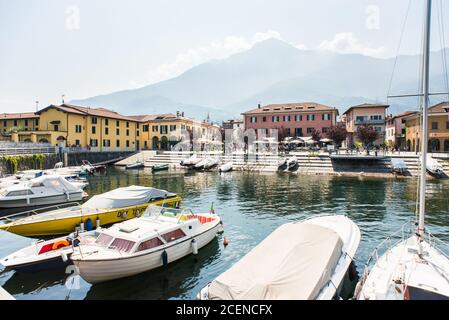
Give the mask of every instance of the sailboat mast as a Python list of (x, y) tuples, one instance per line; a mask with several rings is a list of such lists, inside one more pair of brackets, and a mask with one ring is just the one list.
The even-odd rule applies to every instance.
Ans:
[(421, 165), (419, 193), (419, 212), (418, 233), (423, 239), (424, 233), (425, 200), (426, 196), (426, 170), (427, 148), (428, 143), (427, 140), (428, 115), (429, 93), (429, 72), (430, 40), (431, 18), (431, 10), (432, 0), (427, 0), (426, 11), (424, 41), (423, 52), (423, 79), (422, 77), (423, 85), (423, 95), (422, 118), (421, 148)]

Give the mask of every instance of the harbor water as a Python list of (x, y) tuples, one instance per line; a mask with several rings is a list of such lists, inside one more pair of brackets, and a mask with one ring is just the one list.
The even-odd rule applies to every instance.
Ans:
[[(151, 173), (150, 169), (128, 170), (113, 167), (108, 169), (107, 175), (90, 177), (87, 191), (90, 196), (117, 188), (132, 185), (152, 186), (178, 193), (183, 197), (183, 206), (198, 212), (209, 212), (212, 207), (222, 217), (225, 232), (194, 256), (189, 256), (167, 266), (132, 277), (92, 286), (80, 278), (69, 274), (70, 270), (55, 270), (30, 274), (22, 274), (0, 269), (0, 285), (17, 299), (194, 299), (199, 290), (242, 257), (276, 228), (283, 223), (322, 214), (346, 214), (357, 223), (361, 230), (362, 238), (355, 260), (358, 272), (362, 273), (365, 262), (375, 247), (386, 237), (414, 218), (416, 203), (417, 179), (409, 179), (326, 176), (303, 176), (294, 174), (233, 172), (221, 174), (213, 172), (192, 172), (176, 171)], [(429, 230), (442, 240), (449, 241), (449, 180), (430, 180), (428, 184), (426, 224)], [(30, 243), (30, 239), (0, 231), (0, 257), (4, 256)], [(222, 237), (228, 238), (229, 243), (225, 248)]]

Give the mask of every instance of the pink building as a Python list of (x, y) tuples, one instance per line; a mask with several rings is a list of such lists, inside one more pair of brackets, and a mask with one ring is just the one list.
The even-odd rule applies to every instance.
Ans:
[(314, 129), (324, 133), (332, 126), (336, 124), (336, 120), (338, 113), (338, 109), (317, 103), (309, 102), (303, 103), (273, 104), (265, 106), (258, 106), (258, 108), (242, 113), (244, 119), (245, 129), (265, 130), (265, 134), (269, 134), (269, 129), (274, 129), (283, 130), (286, 136), (295, 137), (310, 136)]
[(394, 116), (391, 116), (386, 119), (386, 128), (385, 130), (386, 134), (386, 138), (385, 140), (390, 142), (393, 146), (398, 148), (400, 150), (407, 150), (406, 139), (406, 130), (405, 125), (406, 121), (405, 118), (409, 116), (413, 115), (417, 113), (416, 111), (407, 111), (398, 114)]

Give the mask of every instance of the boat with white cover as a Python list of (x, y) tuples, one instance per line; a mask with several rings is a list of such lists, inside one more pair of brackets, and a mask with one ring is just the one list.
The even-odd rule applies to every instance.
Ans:
[(391, 158), (391, 166), (392, 172), (404, 175), (408, 170), (407, 166), (404, 160), (399, 158)]
[(97, 283), (127, 277), (148, 271), (168, 264), (191, 254), (195, 254), (203, 247), (212, 241), (222, 229), (221, 219), (218, 215), (206, 213), (205, 214), (175, 212), (160, 207), (150, 206), (142, 217), (114, 225), (101, 231), (94, 244), (80, 244), (74, 251), (71, 258), (80, 276), (89, 283)]
[(198, 298), (202, 300), (327, 300), (337, 297), (342, 287), (343, 281), (359, 245), (360, 239), (360, 231), (356, 224), (346, 216), (340, 215), (331, 215), (312, 218), (300, 221), (287, 223), (279, 227), (228, 270), (220, 275), (199, 292)]
[[(424, 43), (422, 62), (422, 106), (421, 137), (423, 137), (421, 145), (421, 164), (419, 181), (417, 223), (410, 226), (409, 232), (405, 233), (403, 228), (397, 234), (389, 237), (376, 248), (366, 264), (364, 273), (355, 290), (355, 298), (362, 300), (449, 300), (449, 256), (444, 253), (442, 248), (447, 245), (430, 234), (425, 228), (426, 196), (426, 172), (428, 156), (427, 157), (428, 133), (429, 77), (430, 41), (431, 13), (432, 1), (426, 0), (426, 11)], [(397, 239), (398, 235), (400, 240), (394, 244), (392, 239)], [(385, 251), (381, 252), (383, 247), (387, 247)]]
[(444, 173), (443, 168), (438, 162), (437, 160), (433, 158), (429, 155), (427, 155), (426, 166), (427, 171), (431, 174), (437, 177), (441, 177)]
[(294, 157), (289, 158), (287, 162), (288, 169), (292, 169), (296, 167), (298, 164), (298, 158), (296, 156), (292, 156)]
[(199, 170), (204, 169), (204, 166), (208, 164), (211, 160), (210, 156), (202, 159), (193, 166), (195, 168), (193, 169)]
[(93, 243), (98, 235), (98, 230), (73, 233), (67, 236), (55, 238), (50, 240), (39, 240), (7, 256), (0, 260), (0, 264), (6, 268), (14, 270), (18, 272), (33, 272), (57, 268), (65, 266), (70, 263), (69, 258), (73, 251), (73, 247), (82, 243), (82, 244)]
[(55, 235), (68, 234), (75, 231), (78, 226), (90, 230), (89, 226), (100, 225), (102, 226), (124, 221), (130, 219), (141, 216), (149, 204), (174, 207), (178, 207), (182, 199), (177, 194), (171, 193), (165, 190), (148, 187), (138, 186), (130, 186), (128, 187), (118, 188), (105, 193), (96, 195), (81, 205), (74, 205), (69, 207), (59, 208), (46, 208), (44, 213), (37, 212), (37, 210), (0, 217), (0, 221), (7, 223), (0, 225), (0, 229), (25, 236), (35, 237)]
[(55, 204), (69, 202), (81, 201), (85, 196), (84, 191), (80, 188), (75, 186), (62, 177), (57, 175), (46, 175), (15, 185), (9, 186), (0, 190), (0, 208), (12, 208), (38, 206)]
[(233, 170), (233, 162), (231, 161), (229, 162), (228, 162), (224, 164), (219, 167), (219, 172), (228, 172)]
[(88, 183), (85, 179), (81, 179), (78, 175), (68, 174), (70, 173), (62, 174), (57, 174), (51, 171), (50, 172), (42, 170), (28, 170), (22, 171), (14, 175), (11, 175), (7, 177), (0, 179), (0, 189), (15, 185), (22, 184), (28, 181), (41, 176), (46, 175), (56, 175), (61, 176), (76, 187), (83, 189), (87, 187)]
[(193, 154), (192, 156), (188, 158), (181, 161), (181, 166), (193, 166), (195, 165), (202, 160), (202, 159), (197, 156), (197, 154)]
[(204, 163), (203, 168), (206, 170), (211, 169), (217, 166), (220, 162), (219, 158), (217, 157), (211, 157)]

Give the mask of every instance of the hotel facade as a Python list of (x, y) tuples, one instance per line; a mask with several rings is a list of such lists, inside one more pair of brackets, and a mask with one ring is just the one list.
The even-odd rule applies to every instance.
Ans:
[(245, 130), (251, 129), (260, 130), (268, 136), (272, 129), (282, 130), (285, 136), (296, 137), (305, 137), (310, 136), (315, 129), (324, 134), (328, 131), (330, 127), (336, 124), (338, 109), (328, 106), (311, 102), (303, 103), (272, 104), (256, 108), (243, 113)]

